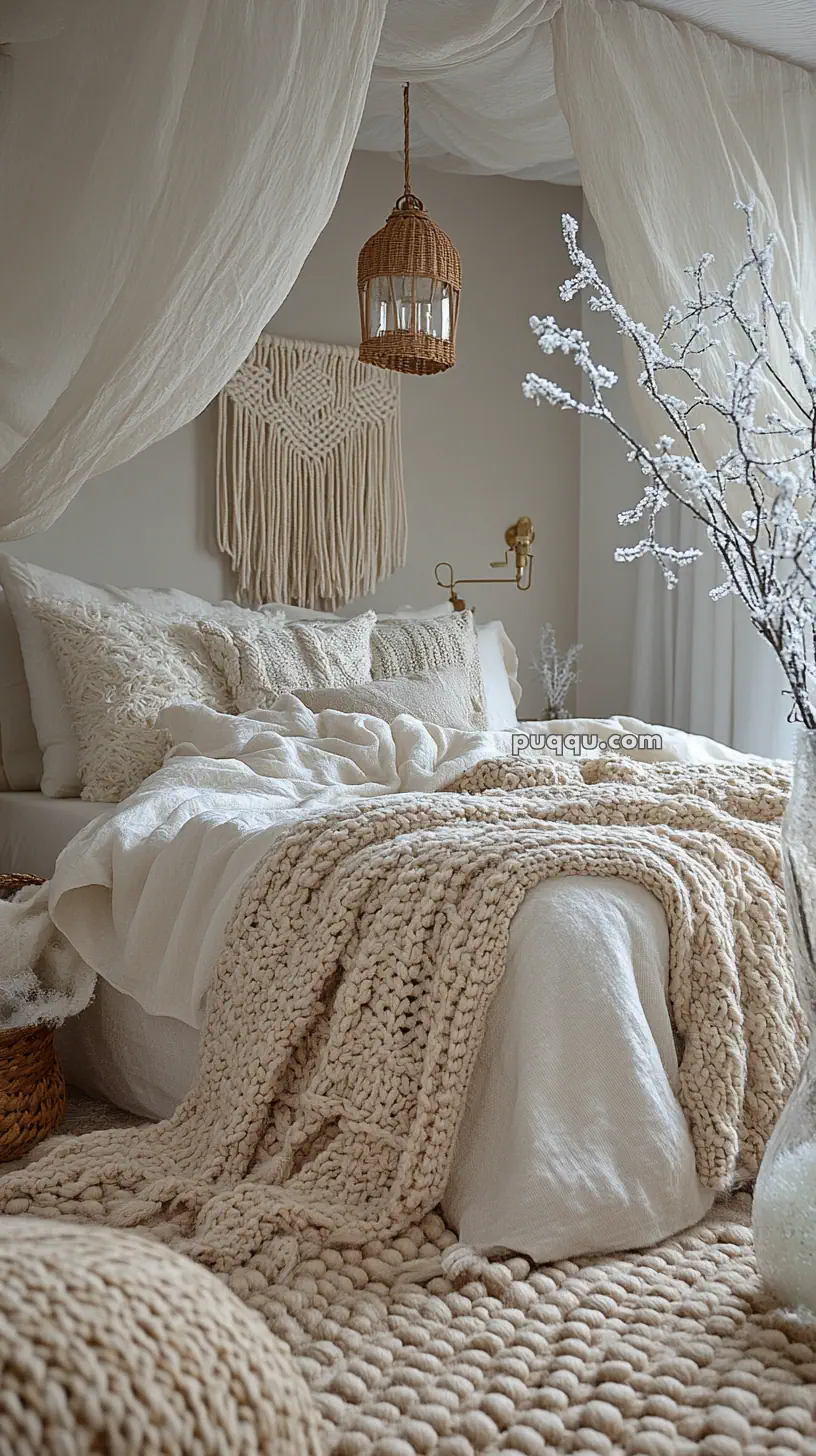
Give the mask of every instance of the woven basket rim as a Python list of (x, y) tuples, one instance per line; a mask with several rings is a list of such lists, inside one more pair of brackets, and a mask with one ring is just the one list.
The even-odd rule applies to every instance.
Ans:
[(20, 872), (0, 873), (0, 899), (5, 899), (14, 894), (19, 890), (31, 886), (43, 885), (45, 881), (43, 877)]
[(365, 242), (359, 253), (357, 275), (359, 288), (378, 276), (402, 276), (429, 277), (456, 290), (461, 291), (461, 259), (458, 251), (450, 239), (424, 210), (401, 211), (395, 207), (382, 227)]
[[(66, 1106), (66, 1091), (64, 1078), (55, 1050), (54, 1025), (48, 1022), (0, 1030), (0, 1165), (22, 1156), (51, 1132), (61, 1122)], [(45, 883), (42, 877), (23, 873), (0, 874), (0, 900), (8, 898), (20, 889)]]
[(399, 372), (418, 374), (433, 374), (445, 371), (455, 365), (455, 346), (453, 340), (434, 339), (430, 336), (412, 334), (407, 331), (391, 332), (363, 340), (360, 346), (360, 357), (363, 362)]

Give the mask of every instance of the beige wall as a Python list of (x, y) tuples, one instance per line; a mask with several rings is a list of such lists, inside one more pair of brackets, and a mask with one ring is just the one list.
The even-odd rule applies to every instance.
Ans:
[[(449, 231), (462, 252), (464, 283), (456, 368), (445, 376), (403, 380), (403, 444), (409, 530), (407, 566), (383, 584), (373, 599), (375, 606), (426, 605), (442, 597), (432, 577), (435, 562), (448, 558), (463, 576), (489, 575), (489, 561), (502, 553), (504, 528), (520, 514), (531, 513), (538, 529), (533, 590), (523, 596), (507, 585), (466, 588), (481, 620), (500, 615), (519, 649), (526, 691), (525, 712), (533, 714), (541, 704), (529, 666), (542, 622), (552, 621), (564, 645), (575, 639), (577, 623), (579, 435), (575, 416), (524, 402), (520, 387), (524, 374), (542, 360), (526, 324), (530, 314), (554, 311), (578, 323), (578, 305), (561, 305), (556, 292), (565, 271), (559, 224), (560, 211), (581, 204), (577, 190), (491, 178), (451, 177), (416, 167), (413, 185), (435, 218)], [(119, 584), (175, 585), (214, 599), (230, 591), (230, 575), (213, 542), (213, 409), (194, 422), (107, 475), (88, 483), (50, 531), (12, 546), (17, 555), (82, 578)], [(400, 166), (383, 156), (354, 154), (334, 214), (271, 328), (282, 335), (349, 343), (357, 340), (356, 255), (364, 239), (381, 224), (400, 186)], [(569, 369), (560, 359), (552, 367), (569, 381)]]

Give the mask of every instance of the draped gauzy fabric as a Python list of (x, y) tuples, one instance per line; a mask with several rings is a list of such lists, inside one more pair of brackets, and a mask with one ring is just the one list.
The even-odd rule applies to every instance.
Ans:
[[(789, 300), (799, 329), (816, 324), (816, 228), (813, 221), (816, 192), (816, 75), (626, 0), (566, 0), (552, 23), (558, 93), (568, 120), (586, 198), (602, 238), (612, 284), (632, 316), (658, 327), (668, 306), (685, 298), (690, 283), (683, 270), (706, 252), (714, 253), (717, 280), (725, 284), (746, 252), (745, 220), (734, 201), (755, 198), (757, 233), (778, 235), (774, 280), (775, 296)], [(705, 560), (680, 571), (680, 586), (669, 594), (653, 560), (640, 565), (631, 709), (650, 721), (661, 721), (716, 737), (749, 751), (785, 754), (791, 745), (783, 678), (770, 648), (758, 636), (741, 601), (711, 602), (707, 591), (717, 582), (715, 550), (692, 518), (678, 508), (664, 524), (660, 535), (677, 546), (700, 545)], [(642, 392), (633, 388), (633, 404), (650, 439), (654, 438), (654, 415)]]
[(398, 152), (402, 145), (402, 118), (398, 90), (405, 79), (411, 80), (412, 155), (449, 171), (502, 174), (531, 179), (578, 183), (578, 177), (566, 121), (556, 96), (550, 23), (562, 0), (429, 0), (391, 0), (387, 11), (357, 145), (370, 150)]
[(284, 298), (332, 211), (361, 117), (387, 0), (261, 0), (40, 0), (35, 8), (0, 0), (0, 351), (0, 538), (11, 540), (50, 525), (89, 476), (107, 470), (193, 418), (230, 378)]
[[(519, 178), (578, 184), (580, 180), (569, 130), (556, 93), (551, 22), (562, 0), (390, 0), (357, 144), (364, 149), (399, 154), (403, 143), (399, 88), (406, 79), (412, 82), (412, 153), (440, 170), (473, 174), (498, 172)], [(743, 45), (768, 51), (805, 65), (816, 64), (816, 35), (811, 18), (813, 0), (642, 0), (646, 4), (725, 35)]]

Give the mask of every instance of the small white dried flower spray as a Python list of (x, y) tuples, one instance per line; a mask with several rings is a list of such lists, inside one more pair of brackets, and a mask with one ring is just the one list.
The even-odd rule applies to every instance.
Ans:
[(559, 719), (567, 716), (567, 700), (571, 688), (578, 680), (577, 658), (581, 648), (580, 644), (572, 645), (562, 657), (558, 652), (554, 627), (547, 623), (541, 633), (538, 658), (533, 665), (541, 680), (545, 693), (547, 705), (546, 718)]
[[(710, 283), (711, 253), (686, 271), (691, 281), (690, 295), (666, 313), (659, 335), (630, 317), (577, 242), (578, 222), (564, 214), (563, 233), (574, 274), (559, 290), (565, 301), (590, 288), (590, 309), (612, 316), (619, 333), (633, 342), (642, 366), (637, 383), (667, 418), (669, 428), (650, 449), (616, 420), (606, 397), (618, 376), (592, 358), (589, 342), (580, 330), (561, 328), (553, 317), (529, 320), (543, 353), (570, 355), (588, 382), (588, 401), (579, 400), (553, 381), (530, 373), (523, 386), (525, 396), (604, 421), (615, 430), (645, 478), (639, 503), (618, 515), (620, 525), (645, 524), (645, 533), (636, 544), (616, 548), (616, 559), (629, 562), (650, 554), (659, 562), (668, 588), (677, 586), (677, 571), (700, 557), (698, 549), (681, 550), (658, 539), (657, 518), (671, 501), (679, 502), (704, 528), (723, 565), (724, 581), (710, 593), (714, 600), (734, 593), (742, 599), (758, 632), (770, 643), (787, 677), (793, 702), (790, 717), (816, 728), (816, 335), (799, 336), (789, 303), (776, 301), (771, 290), (775, 237), (758, 242), (751, 203), (737, 202), (746, 219), (748, 252), (724, 290)], [(707, 418), (716, 421), (728, 444), (712, 464), (700, 446)], [(760, 411), (759, 402), (770, 390), (785, 410)], [(783, 374), (776, 365), (780, 348), (787, 364)]]

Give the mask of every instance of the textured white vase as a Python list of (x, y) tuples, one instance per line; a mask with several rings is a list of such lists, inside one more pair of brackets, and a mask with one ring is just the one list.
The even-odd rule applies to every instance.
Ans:
[(796, 1086), (785, 1107), (767, 1147), (755, 1187), (753, 1217), (756, 1257), (764, 1282), (782, 1304), (816, 1313), (816, 731), (800, 732), (792, 792), (783, 827), (784, 869), (791, 942), (798, 993), (811, 1030), (809, 1049)]

